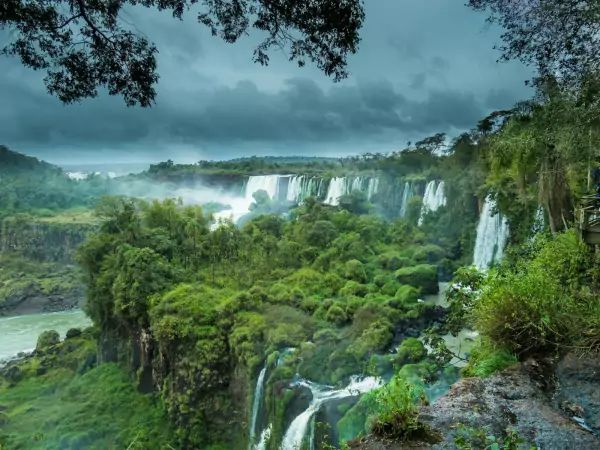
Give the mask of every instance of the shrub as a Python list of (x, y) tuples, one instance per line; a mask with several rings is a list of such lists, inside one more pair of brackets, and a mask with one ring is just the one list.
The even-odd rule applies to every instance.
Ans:
[(409, 363), (418, 363), (428, 354), (422, 342), (417, 339), (418, 338), (410, 337), (403, 340), (401, 344), (398, 348), (395, 356), (394, 361), (396, 365), (403, 365)]
[(428, 244), (417, 248), (413, 254), (413, 258), (416, 262), (423, 263), (434, 263), (439, 262), (443, 258), (444, 254), (444, 250), (440, 247), (436, 245), (432, 244)]
[(596, 351), (600, 348), (600, 337), (598, 297), (590, 280), (590, 273), (594, 267), (591, 251), (579, 241), (574, 232), (570, 231), (551, 238), (543, 238), (529, 258), (522, 260), (511, 266), (506, 265), (488, 275), (483, 285), (481, 297), (475, 304), (473, 311), (474, 323), (479, 332), (498, 348), (502, 348), (521, 357), (531, 354), (575, 348)]
[(391, 381), (377, 392), (375, 398), (377, 412), (370, 428), (375, 435), (405, 441), (415, 439), (423, 439), (430, 436), (430, 431), (427, 426), (418, 421), (418, 409), (417, 404), (424, 399), (424, 393), (421, 388), (411, 384), (401, 377), (395, 375)]
[(401, 285), (395, 293), (395, 298), (400, 301), (402, 305), (407, 305), (416, 303), (418, 299), (418, 290), (412, 286), (406, 285)]
[(343, 274), (345, 278), (356, 281), (360, 283), (365, 283), (367, 280), (367, 274), (363, 264), (359, 260), (353, 259), (346, 262), (344, 266), (344, 272)]
[(348, 317), (344, 309), (338, 304), (333, 304), (328, 310), (326, 316), (326, 320), (337, 325), (342, 325), (348, 321)]
[(504, 349), (496, 347), (487, 340), (481, 340), (471, 351), (468, 364), (463, 370), (463, 375), (468, 376), (487, 377), (514, 364), (518, 361), (515, 355)]
[(402, 268), (397, 270), (395, 274), (397, 281), (403, 284), (407, 284), (421, 289), (421, 294), (434, 294), (438, 292), (438, 287), (437, 266), (426, 264), (420, 264), (420, 265)]

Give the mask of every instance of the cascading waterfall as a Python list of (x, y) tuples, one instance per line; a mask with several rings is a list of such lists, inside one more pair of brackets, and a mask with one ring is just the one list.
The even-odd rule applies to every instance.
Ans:
[(403, 217), (407, 216), (406, 215), (408, 204), (413, 195), (413, 192), (412, 183), (411, 183), (407, 181), (404, 185), (400, 210), (399, 216), (403, 218)]
[(266, 450), (266, 446), (271, 436), (272, 428), (272, 424), (269, 424), (262, 432), (260, 438), (258, 442), (253, 448), (252, 450)]
[[(306, 380), (300, 380), (296, 384), (310, 389), (312, 394), (312, 399), (308, 407), (293, 420), (286, 432), (282, 441), (281, 450), (298, 450), (306, 436), (310, 421), (324, 403), (333, 400), (357, 396), (377, 388), (381, 386), (381, 380), (374, 377), (367, 377), (363, 378), (355, 377), (351, 377), (350, 382), (345, 388), (339, 389), (332, 389), (331, 387), (319, 385)], [(309, 438), (309, 443), (312, 438), (312, 432)]]
[(346, 177), (333, 177), (330, 181), (326, 197), (324, 203), (335, 206), (339, 204), (339, 198), (347, 193), (345, 187)]
[(266, 364), (260, 372), (258, 377), (254, 395), (250, 428), (249, 431), (249, 450), (253, 450), (257, 433), (257, 422), (261, 404), (263, 396), (265, 375), (266, 375), (267, 369)]
[(278, 197), (279, 189), (279, 182), (283, 175), (261, 175), (259, 176), (250, 176), (246, 185), (245, 192), (245, 197), (247, 201), (254, 202), (253, 194), (263, 189), (268, 194), (270, 199), (275, 199)]
[(418, 223), (418, 225), (421, 225), (426, 214), (430, 212), (435, 212), (441, 207), (446, 205), (446, 199), (444, 189), (445, 185), (443, 180), (437, 183), (434, 179), (427, 184), (423, 198), (423, 202)]
[(369, 178), (368, 182), (367, 193), (367, 197), (369, 201), (372, 199), (373, 195), (377, 194), (378, 193), (379, 185), (379, 178), (372, 177), (374, 178)]
[(473, 263), (479, 270), (485, 270), (489, 268), (493, 262), (499, 261), (502, 257), (504, 252), (504, 248), (507, 242), (509, 233), (508, 221), (499, 213), (494, 213), (496, 205), (494, 200), (488, 196), (485, 200), (478, 223), (477, 229)]
[(348, 195), (352, 192), (357, 191), (364, 192), (366, 195), (368, 200), (371, 200), (372, 196), (377, 193), (379, 186), (379, 179), (375, 177), (368, 177), (359, 176), (355, 177), (335, 177), (330, 180), (329, 186), (325, 198), (324, 203), (329, 204), (334, 206), (339, 204), (339, 198), (344, 195)]

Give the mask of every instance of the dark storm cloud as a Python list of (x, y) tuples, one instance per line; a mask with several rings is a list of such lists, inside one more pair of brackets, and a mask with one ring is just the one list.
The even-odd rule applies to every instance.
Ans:
[(22, 151), (57, 161), (72, 159), (164, 159), (185, 154), (193, 158), (219, 158), (262, 153), (344, 154), (375, 150), (388, 151), (396, 149), (405, 142), (441, 131), (455, 134), (471, 127), (483, 116), (495, 109), (506, 107), (529, 94), (522, 84), (529, 74), (519, 65), (498, 65), (491, 49), (496, 35), (483, 28), (483, 18), (458, 4), (444, 0), (419, 1), (369, 0), (366, 4), (367, 17), (360, 52), (350, 59), (351, 78), (339, 84), (333, 83), (311, 66), (300, 70), (285, 60), (285, 55), (274, 55), (270, 67), (264, 68), (251, 63), (253, 35), (233, 46), (214, 39), (189, 16), (182, 23), (166, 15), (138, 9), (128, 11), (123, 19), (155, 41), (160, 51), (159, 60), (160, 81), (156, 106), (149, 109), (125, 108), (120, 99), (103, 95), (79, 104), (65, 106), (45, 93), (40, 75), (24, 69), (15, 60), (0, 58), (0, 141)]

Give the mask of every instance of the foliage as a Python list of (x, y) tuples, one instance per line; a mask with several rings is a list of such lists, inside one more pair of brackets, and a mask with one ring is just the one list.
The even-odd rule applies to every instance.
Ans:
[(496, 272), (491, 272), (485, 280), (480, 299), (475, 305), (473, 312), (475, 326), (480, 333), (494, 344), (522, 357), (529, 354), (557, 350), (577, 349), (583, 351), (597, 351), (599, 342), (597, 320), (597, 272), (593, 253), (579, 239), (575, 232), (571, 231), (548, 238), (538, 237), (537, 248), (528, 259), (521, 260), (513, 267), (503, 266)]
[(0, 446), (11, 448), (43, 449), (52, 448), (72, 449), (85, 448), (93, 449), (122, 448), (140, 449), (147, 448), (168, 448), (173, 441), (159, 401), (150, 396), (137, 392), (125, 370), (113, 364), (104, 364), (97, 367), (88, 364), (95, 356), (95, 345), (90, 335), (85, 332), (83, 336), (73, 337), (40, 354), (17, 363), (24, 377), (17, 383), (9, 383), (0, 373), (0, 395), (2, 402), (4, 421), (0, 429)]
[(460, 424), (457, 428), (454, 438), (454, 443), (459, 450), (473, 450), (477, 449), (496, 450), (517, 450), (526, 448), (530, 450), (537, 448), (535, 445), (528, 444), (515, 430), (509, 429), (505, 431), (504, 435), (499, 438), (489, 432), (487, 429), (470, 427)]
[[(155, 84), (158, 80), (156, 69), (156, 54), (159, 50), (145, 36), (132, 30), (131, 26), (120, 18), (121, 9), (132, 4), (160, 10), (170, 10), (175, 18), (181, 19), (186, 11), (196, 4), (196, 0), (148, 0), (141, 3), (134, 0), (112, 3), (109, 8), (103, 3), (76, 1), (68, 8), (63, 8), (64, 0), (11, 0), (0, 7), (0, 28), (13, 28), (14, 34), (2, 50), (6, 54), (19, 57), (25, 66), (48, 72), (45, 81), (49, 92), (58, 96), (61, 101), (69, 103), (97, 95), (99, 87), (106, 88), (110, 95), (122, 95), (127, 105), (151, 106), (155, 97)], [(268, 0), (244, 0), (231, 3), (223, 0), (204, 1), (197, 20), (226, 42), (234, 43), (252, 28), (267, 34), (254, 51), (254, 60), (264, 65), (269, 63), (268, 51), (274, 47), (287, 49), (291, 60), (302, 66), (309, 60), (326, 73), (338, 80), (346, 76), (346, 57), (357, 50), (359, 39), (358, 33), (364, 18), (362, 4), (356, 0), (333, 1), (325, 0), (308, 4), (299, 4), (293, 1), (275, 2)]]
[(471, 351), (469, 358), (468, 364), (463, 370), (463, 375), (468, 376), (487, 377), (518, 362), (517, 357), (513, 354), (504, 349), (495, 347), (493, 344), (486, 340), (480, 340), (476, 346)]
[(534, 66), (540, 71), (540, 75), (559, 75), (569, 81), (577, 81), (582, 74), (600, 70), (600, 60), (594, 49), (600, 45), (598, 33), (600, 29), (600, 7), (596, 0), (545, 0), (538, 2), (525, 2), (517, 7), (510, 1), (502, 0), (470, 0), (469, 5), (475, 9), (489, 11), (491, 20), (500, 24), (506, 30), (502, 37), (504, 44), (501, 48), (504, 59), (516, 58)]
[(422, 294), (434, 294), (438, 292), (438, 280), (437, 267), (429, 264), (420, 264), (415, 266), (398, 269), (395, 273), (395, 276), (398, 282), (418, 288)]
[(392, 438), (402, 441), (425, 438), (430, 434), (429, 429), (423, 424), (418, 421), (418, 409), (417, 405), (424, 398), (424, 394), (422, 390), (399, 376), (395, 376), (383, 387), (376, 393), (377, 412), (371, 425), (371, 431), (375, 434), (383, 437)]

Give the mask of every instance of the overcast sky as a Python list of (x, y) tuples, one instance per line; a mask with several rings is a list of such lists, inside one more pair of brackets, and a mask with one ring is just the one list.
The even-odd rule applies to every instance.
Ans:
[(0, 142), (16, 150), (57, 163), (74, 162), (139, 162), (173, 159), (184, 162), (255, 155), (342, 155), (372, 151), (387, 152), (404, 147), (406, 143), (440, 131), (455, 135), (474, 126), (478, 120), (493, 110), (508, 107), (532, 94), (523, 82), (530, 77), (529, 70), (517, 63), (497, 63), (498, 53), (492, 48), (498, 40), (499, 30), (488, 25), (484, 16), (465, 7), (463, 0), (365, 0), (366, 17), (359, 53), (351, 58), (349, 66), (351, 77), (336, 84), (313, 67), (299, 68), (281, 55), (272, 55), (272, 65), (265, 67), (251, 63), (252, 50), (257, 36), (248, 37), (231, 46), (213, 37), (189, 13), (182, 23), (167, 14), (138, 9), (128, 11), (126, 18), (156, 43), (159, 50), (159, 81), (156, 105), (150, 109), (126, 108), (121, 98), (104, 95), (78, 104), (66, 106), (46, 93), (41, 74), (22, 67), (17, 60), (0, 57)]

